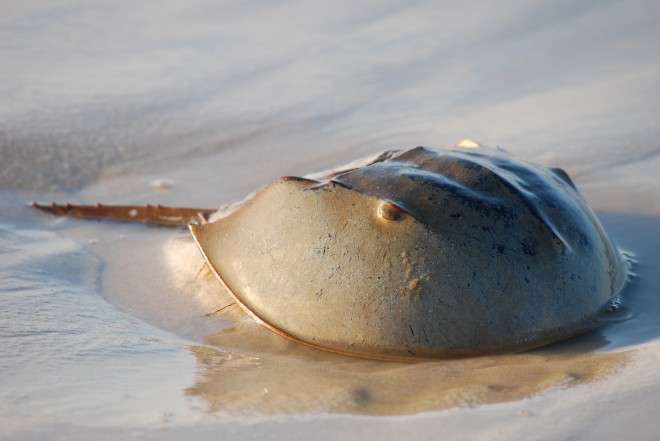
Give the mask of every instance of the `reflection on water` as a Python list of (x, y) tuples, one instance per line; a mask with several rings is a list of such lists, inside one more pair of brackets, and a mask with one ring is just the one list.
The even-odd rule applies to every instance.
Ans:
[(206, 402), (208, 411), (244, 414), (265, 414), (322, 412), (376, 415), (396, 415), (515, 400), (534, 395), (553, 387), (573, 386), (601, 379), (623, 366), (629, 356), (627, 352), (592, 352), (595, 346), (603, 344), (603, 337), (596, 333), (563, 345), (530, 353), (411, 363), (397, 363), (357, 359), (318, 351), (287, 341), (252, 323), (242, 322), (235, 327), (207, 338), (208, 346), (195, 346), (190, 348), (200, 365), (196, 384), (185, 391), (188, 395), (200, 397)]

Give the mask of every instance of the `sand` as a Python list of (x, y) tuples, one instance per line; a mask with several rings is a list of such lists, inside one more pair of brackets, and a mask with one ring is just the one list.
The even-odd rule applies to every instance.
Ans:
[[(1, 6), (0, 53), (6, 61), (0, 75), (0, 349), (0, 439), (41, 439), (54, 436), (70, 439), (356, 439), (656, 439), (660, 389), (659, 261), (660, 237), (660, 124), (657, 118), (660, 78), (658, 6), (652, 2), (599, 3), (513, 2), (487, 4), (417, 3), (305, 5), (291, 2), (257, 5), (161, 2), (156, 6), (121, 2), (89, 4), (72, 0), (53, 6), (29, 1)], [(280, 175), (308, 175), (387, 148), (452, 145), (465, 137), (504, 148), (523, 159), (566, 168), (616, 242), (637, 257), (636, 276), (625, 293), (623, 308), (611, 324), (571, 342), (520, 355), (406, 365), (360, 361), (321, 354), (279, 341), (230, 310), (207, 316), (227, 304), (214, 281), (199, 274), (199, 257), (185, 233), (140, 227), (55, 220), (30, 211), (23, 203), (30, 199), (114, 203), (154, 203), (215, 207), (240, 199)]]

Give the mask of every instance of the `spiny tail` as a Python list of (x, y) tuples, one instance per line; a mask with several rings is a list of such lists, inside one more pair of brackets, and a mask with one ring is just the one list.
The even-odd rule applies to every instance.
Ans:
[(205, 223), (210, 215), (217, 210), (213, 209), (173, 207), (158, 205), (135, 206), (107, 205), (98, 204), (94, 205), (50, 204), (46, 205), (34, 202), (32, 206), (39, 210), (53, 215), (84, 219), (107, 220), (125, 222), (136, 222), (167, 227), (185, 227), (191, 223)]

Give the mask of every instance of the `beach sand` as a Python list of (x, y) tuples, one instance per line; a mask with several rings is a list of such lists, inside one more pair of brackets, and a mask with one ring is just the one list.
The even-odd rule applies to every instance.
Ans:
[[(498, 2), (497, 6), (432, 3), (313, 6), (291, 3), (242, 5), (201, 1), (136, 5), (126, 2), (93, 5), (71, 0), (54, 6), (31, 2), (3, 5), (0, 53), (7, 62), (0, 77), (0, 298), (0, 439), (182, 439), (476, 439), (657, 439), (660, 398), (660, 258), (660, 123), (656, 116), (660, 99), (660, 11), (654, 2), (598, 3)], [(326, 354), (286, 342), (250, 322), (232, 308), (213, 314), (229, 302), (218, 282), (201, 270), (201, 258), (186, 232), (127, 225), (54, 219), (32, 211), (25, 203), (30, 200), (175, 205), (217, 207), (240, 199), (281, 175), (303, 175), (333, 167), (388, 148), (449, 146), (466, 137), (505, 148), (520, 159), (566, 168), (616, 243), (635, 257), (634, 276), (623, 294), (623, 306), (605, 327), (576, 339), (523, 354), (408, 364), (368, 361)]]

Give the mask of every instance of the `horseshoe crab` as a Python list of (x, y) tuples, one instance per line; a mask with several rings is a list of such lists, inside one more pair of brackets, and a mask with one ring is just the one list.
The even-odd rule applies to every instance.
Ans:
[(317, 179), (284, 176), (262, 189), (235, 210), (214, 220), (213, 209), (115, 206), (33, 205), (49, 213), (76, 217), (137, 221), (168, 226), (187, 225), (211, 270), (250, 316), (276, 334), (317, 348), (338, 353), (384, 359), (461, 356), (529, 349), (576, 335), (599, 326), (599, 315), (626, 283), (626, 267), (621, 256), (567, 174), (562, 169), (550, 169), (519, 161), (500, 151), (481, 149), (435, 150), (419, 147), (404, 151), (387, 151), (363, 166), (343, 170)]

